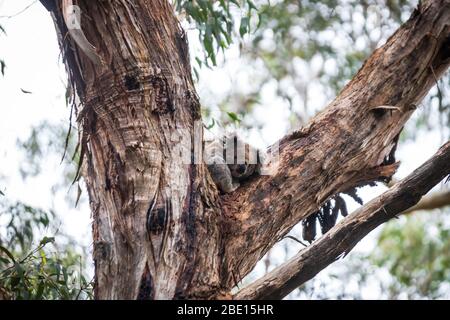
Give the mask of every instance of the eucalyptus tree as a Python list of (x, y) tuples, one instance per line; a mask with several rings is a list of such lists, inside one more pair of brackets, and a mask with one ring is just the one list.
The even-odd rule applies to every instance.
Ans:
[[(354, 188), (381, 180), (388, 180), (398, 167), (395, 152), (400, 132), (423, 98), (449, 67), (450, 27), (450, 2), (446, 0), (421, 1), (409, 18), (382, 46), (375, 49), (352, 79), (326, 108), (301, 128), (296, 129), (269, 148), (272, 174), (256, 177), (230, 194), (220, 195), (203, 161), (187, 163), (179, 151), (193, 149), (195, 137), (202, 136), (200, 103), (195, 89), (186, 34), (179, 22), (185, 16), (195, 21), (205, 49), (205, 63), (216, 64), (216, 48), (224, 48), (231, 43), (235, 25), (242, 36), (252, 28), (252, 17), (263, 12), (251, 1), (134, 1), (100, 1), (40, 0), (52, 14), (69, 77), (80, 136), (80, 172), (86, 182), (93, 218), (94, 261), (96, 270), (95, 296), (99, 299), (262, 298), (281, 298), (344, 254), (372, 229), (417, 203), (422, 196), (450, 173), (450, 144), (444, 145), (437, 154), (410, 176), (333, 227), (338, 214), (348, 215), (340, 193), (348, 193), (357, 199)], [(324, 235), (288, 262), (236, 293), (231, 290), (248, 273), (270, 248), (302, 220), (309, 236), (305, 237), (312, 242), (316, 218), (320, 221)], [(245, 10), (237, 21), (231, 10), (237, 5)]]

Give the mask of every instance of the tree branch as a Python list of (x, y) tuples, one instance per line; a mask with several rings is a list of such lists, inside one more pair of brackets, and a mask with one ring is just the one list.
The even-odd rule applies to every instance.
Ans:
[(428, 195), (423, 198), (414, 206), (404, 211), (402, 214), (410, 214), (417, 211), (424, 210), (430, 210), (442, 208), (450, 205), (450, 190), (445, 190), (447, 191), (438, 192)]
[[(439, 191), (428, 195), (424, 197), (414, 206), (406, 210), (401, 214), (409, 214), (414, 213), (417, 211), (426, 210), (430, 210), (443, 208), (450, 205), (450, 190), (445, 190), (443, 191)], [(390, 188), (395, 185), (399, 181), (396, 179), (392, 179), (385, 185)]]
[(343, 255), (347, 255), (357, 243), (376, 227), (403, 212), (417, 203), (421, 198), (426, 193), (450, 173), (450, 140), (430, 159), (408, 176), (384, 193), (357, 210), (351, 215), (344, 219), (318, 240), (285, 263), (255, 282), (244, 288), (235, 295), (233, 299), (281, 299), (299, 286), (315, 276), (319, 272), (338, 259)]
[(222, 197), (223, 214), (225, 218), (224, 237), (224, 255), (222, 269), (223, 284), (229, 288), (249, 273), (266, 252), (299, 222), (319, 209), (323, 203), (335, 195), (357, 185), (391, 176), (397, 168), (391, 158), (397, 138), (405, 123), (436, 80), (446, 71), (450, 63), (450, 0), (437, 0), (433, 1), (422, 1), (409, 20), (388, 39), (385, 45), (375, 51), (352, 80), (329, 106), (312, 120), (308, 126), (285, 137), (279, 143), (279, 166), (273, 175), (256, 177), (233, 192)]

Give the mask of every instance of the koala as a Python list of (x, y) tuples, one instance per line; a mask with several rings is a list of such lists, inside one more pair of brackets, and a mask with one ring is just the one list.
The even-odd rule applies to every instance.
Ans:
[(256, 174), (261, 174), (261, 169), (265, 159), (265, 155), (262, 151), (257, 149), (246, 143), (234, 133), (226, 135), (222, 138), (207, 142), (205, 145), (205, 159), (214, 182), (223, 193), (229, 193), (235, 190), (239, 187), (241, 182)]

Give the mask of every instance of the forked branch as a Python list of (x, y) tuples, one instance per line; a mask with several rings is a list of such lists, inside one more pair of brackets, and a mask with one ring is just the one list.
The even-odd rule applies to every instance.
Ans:
[(281, 299), (298, 287), (315, 276), (319, 272), (344, 255), (348, 254), (356, 244), (370, 232), (378, 226), (415, 205), (425, 194), (442, 180), (450, 173), (450, 140), (431, 158), (407, 177), (396, 184), (387, 191), (366, 204), (344, 219), (314, 243), (300, 252), (287, 262), (253, 283), (244, 288), (235, 295), (233, 299)]
[[(391, 176), (396, 169), (394, 153), (399, 134), (406, 122), (424, 97), (450, 65), (450, 0), (422, 1), (409, 20), (390, 37), (387, 42), (370, 56), (356, 75), (329, 106), (312, 120), (308, 126), (285, 137), (279, 143), (279, 166), (273, 175), (256, 178), (235, 191), (223, 197), (223, 211), (226, 221), (224, 271), (232, 270), (239, 282), (255, 265), (272, 246), (283, 237), (298, 223), (315, 212), (327, 201), (339, 193), (359, 185)], [(227, 287), (235, 283), (232, 273), (223, 274)]]

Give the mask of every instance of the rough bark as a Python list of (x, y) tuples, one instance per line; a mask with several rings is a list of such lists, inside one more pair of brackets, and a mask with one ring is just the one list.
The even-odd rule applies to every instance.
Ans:
[(228, 219), (229, 231), (225, 257), (228, 270), (234, 270), (240, 279), (248, 273), (262, 256), (298, 222), (317, 210), (330, 197), (350, 187), (391, 175), (395, 169), (392, 159), (388, 159), (399, 133), (424, 96), (448, 67), (450, 62), (450, 1), (428, 1), (419, 6), (408, 21), (388, 39), (387, 43), (374, 52), (355, 76), (330, 105), (310, 122), (308, 126), (282, 139), (280, 143), (280, 163), (278, 172), (270, 176), (264, 176), (231, 194), (224, 197), (224, 212)]
[[(280, 141), (280, 163), (274, 175), (254, 178), (231, 194), (220, 197), (204, 165), (185, 165), (179, 155), (179, 148), (189, 148), (195, 129), (194, 122), (200, 119), (200, 109), (191, 76), (186, 38), (166, 0), (104, 1), (78, 1), (82, 14), (82, 28), (87, 39), (96, 49), (102, 63), (93, 63), (67, 34), (59, 1), (41, 0), (53, 15), (72, 84), (82, 103), (77, 119), (82, 136), (83, 174), (87, 184), (93, 217), (94, 256), (96, 271), (96, 299), (218, 298), (228, 291), (251, 270), (260, 258), (297, 223), (315, 211), (330, 197), (353, 186), (392, 175), (396, 168), (391, 152), (401, 129), (423, 97), (450, 64), (450, 4), (448, 0), (425, 1), (413, 14), (410, 20), (393, 35), (384, 46), (376, 50), (353, 79), (333, 102), (306, 127), (287, 136)], [(392, 110), (379, 106), (396, 106)]]
[(350, 252), (355, 245), (371, 231), (381, 224), (395, 217), (414, 205), (432, 188), (450, 173), (450, 142), (448, 142), (430, 159), (404, 179), (385, 192), (351, 214), (348, 218), (344, 219), (318, 240), (308, 247), (301, 251), (287, 262), (272, 271), (240, 291), (233, 297), (236, 299), (281, 299), (308, 280), (312, 278), (327, 266)]
[(192, 81), (186, 36), (173, 14), (173, 8), (164, 0), (147, 1), (78, 1), (82, 14), (81, 27), (88, 41), (93, 44), (104, 64), (94, 64), (68, 36), (59, 1), (53, 8), (53, 12), (72, 82), (83, 105), (77, 120), (82, 133), (82, 155), (85, 159), (84, 176), (87, 185), (93, 217), (93, 240), (96, 281), (95, 292), (96, 299), (166, 299), (187, 297), (194, 291), (197, 297), (204, 297), (218, 291), (220, 282), (219, 273), (220, 261), (219, 250), (221, 243), (219, 228), (220, 216), (217, 195), (204, 165), (185, 165), (180, 156), (180, 148), (190, 149), (195, 120), (200, 120), (200, 107)]

